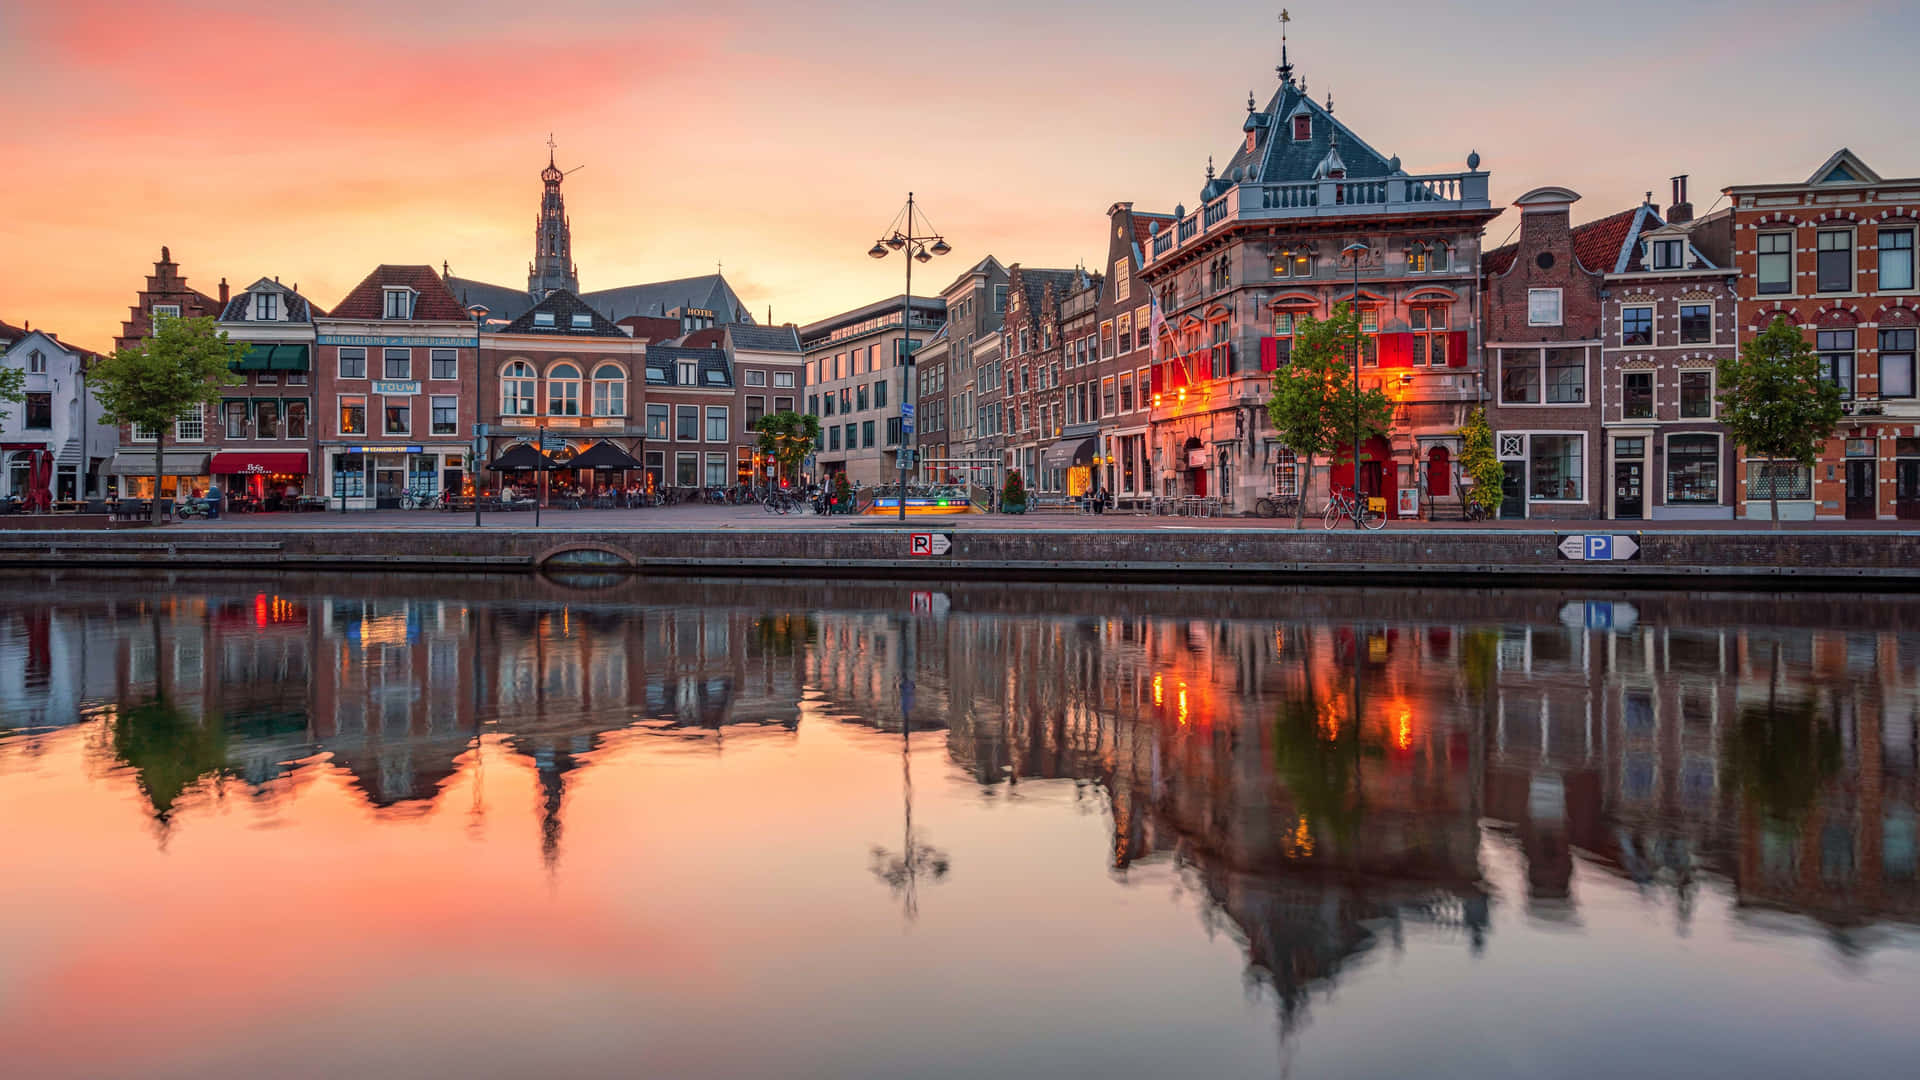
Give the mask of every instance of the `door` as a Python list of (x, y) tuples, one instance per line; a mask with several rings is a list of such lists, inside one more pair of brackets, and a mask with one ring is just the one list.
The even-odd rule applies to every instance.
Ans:
[(378, 509), (398, 509), (403, 491), (405, 474), (402, 469), (381, 467), (376, 470), (375, 504)]
[(1845, 515), (1847, 519), (1871, 520), (1877, 517), (1877, 476), (1876, 463), (1872, 458), (1862, 459), (1849, 459), (1846, 463), (1846, 506)]
[(1429, 495), (1435, 498), (1450, 497), (1451, 477), (1450, 452), (1446, 447), (1435, 447), (1430, 451), (1427, 484)]
[(1204, 497), (1208, 494), (1207, 485), (1207, 470), (1203, 468), (1195, 468), (1191, 470), (1192, 495)]
[(1920, 520), (1920, 459), (1902, 459), (1896, 461), (1896, 517), (1903, 520)]
[(1503, 467), (1502, 488), (1502, 500), (1500, 508), (1500, 517), (1507, 519), (1521, 519), (1526, 517), (1525, 480), (1525, 461), (1507, 461), (1502, 463)]
[(1615, 489), (1615, 508), (1614, 517), (1618, 519), (1639, 519), (1643, 517), (1644, 509), (1643, 482), (1643, 463), (1639, 461), (1617, 461), (1615, 465), (1614, 485)]

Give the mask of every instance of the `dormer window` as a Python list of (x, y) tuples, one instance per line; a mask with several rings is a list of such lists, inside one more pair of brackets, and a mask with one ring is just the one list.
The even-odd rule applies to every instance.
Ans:
[(590, 314), (582, 313), (575, 313), (571, 319), (572, 328), (577, 329), (592, 329), (592, 318)]
[(551, 328), (556, 325), (554, 313), (546, 311), (534, 312), (534, 326), (539, 327)]
[(256, 296), (256, 313), (255, 318), (260, 321), (277, 321), (279, 317), (278, 312), (278, 295), (271, 293), (261, 293)]
[(1673, 270), (1683, 268), (1683, 241), (1679, 239), (1658, 239), (1649, 242), (1651, 266), (1656, 270)]
[(696, 385), (697, 362), (690, 360), (683, 360), (678, 363), (678, 380), (680, 385)]
[(383, 317), (389, 319), (411, 319), (413, 312), (415, 293), (411, 288), (400, 286), (389, 286), (383, 288), (384, 296)]
[(1300, 112), (1293, 116), (1293, 141), (1309, 141), (1312, 137), (1312, 117), (1310, 113)]

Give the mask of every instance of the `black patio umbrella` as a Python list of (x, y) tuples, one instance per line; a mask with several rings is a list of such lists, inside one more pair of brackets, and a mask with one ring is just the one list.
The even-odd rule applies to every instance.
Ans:
[(528, 471), (551, 470), (556, 467), (552, 460), (529, 444), (521, 443), (510, 448), (487, 466), (491, 471)]
[(642, 467), (630, 454), (603, 439), (567, 461), (564, 467), (579, 470), (637, 470)]

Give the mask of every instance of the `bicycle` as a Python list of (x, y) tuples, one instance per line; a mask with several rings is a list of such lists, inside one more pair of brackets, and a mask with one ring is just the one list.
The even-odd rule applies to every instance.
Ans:
[(1494, 516), (1489, 509), (1476, 501), (1470, 499), (1465, 502), (1463, 509), (1463, 520), (1470, 522), (1486, 521)]
[(1322, 526), (1327, 530), (1334, 529), (1343, 516), (1353, 520), (1366, 530), (1379, 530), (1385, 525), (1385, 514), (1373, 509), (1370, 502), (1345, 489), (1334, 489), (1330, 495)]
[(1270, 518), (1293, 515), (1298, 509), (1298, 496), (1272, 496), (1257, 499), (1254, 508), (1255, 516)]
[(761, 501), (763, 510), (771, 514), (786, 515), (799, 507), (796, 499), (784, 492), (768, 492)]
[(431, 509), (436, 506), (437, 498), (432, 492), (421, 489), (410, 489), (403, 492), (400, 502), (401, 510), (414, 510)]

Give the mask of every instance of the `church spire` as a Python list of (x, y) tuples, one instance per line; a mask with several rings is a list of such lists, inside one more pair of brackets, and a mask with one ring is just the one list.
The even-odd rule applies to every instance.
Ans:
[(537, 300), (558, 288), (578, 292), (577, 274), (571, 256), (570, 223), (567, 217), (561, 187), (566, 173), (558, 169), (554, 156), (556, 144), (550, 134), (547, 143), (549, 147), (549, 164), (541, 173), (543, 191), (540, 212), (536, 220), (536, 243), (535, 258), (530, 268), (528, 291)]

